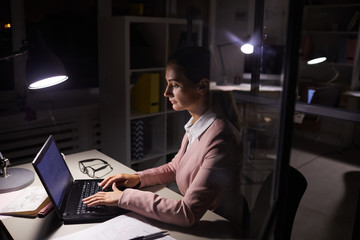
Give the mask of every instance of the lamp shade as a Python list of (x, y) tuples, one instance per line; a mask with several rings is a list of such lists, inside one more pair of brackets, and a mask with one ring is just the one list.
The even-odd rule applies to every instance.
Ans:
[(308, 65), (312, 65), (321, 63), (327, 60), (328, 59), (324, 56), (321, 56), (313, 58), (308, 61), (307, 62)]
[(49, 87), (63, 82), (67, 80), (68, 76), (64, 67), (60, 59), (43, 44), (38, 44), (30, 49), (27, 61), (26, 68), (26, 76), (28, 84), (28, 89), (39, 89)]

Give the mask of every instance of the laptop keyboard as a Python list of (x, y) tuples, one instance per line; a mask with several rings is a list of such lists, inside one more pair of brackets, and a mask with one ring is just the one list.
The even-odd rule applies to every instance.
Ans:
[(101, 206), (89, 207), (84, 204), (83, 205), (82, 199), (92, 195), (98, 192), (98, 191), (102, 191), (102, 188), (98, 186), (97, 182), (93, 181), (91, 182), (85, 182), (83, 185), (81, 193), (81, 197), (77, 208), (77, 214), (84, 214), (93, 212), (98, 208)]

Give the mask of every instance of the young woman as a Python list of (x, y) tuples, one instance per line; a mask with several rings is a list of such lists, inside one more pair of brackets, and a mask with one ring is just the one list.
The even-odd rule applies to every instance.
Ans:
[[(112, 186), (113, 192), (100, 192), (83, 200), (89, 206), (101, 205), (112, 205), (127, 209), (153, 219), (181, 226), (190, 226), (198, 222), (207, 210), (212, 210), (229, 219), (238, 223), (242, 221), (242, 200), (239, 183), (242, 160), (241, 142), (239, 133), (227, 119), (218, 117), (211, 107), (209, 85), (209, 70), (210, 52), (202, 47), (190, 47), (179, 51), (169, 58), (166, 69), (166, 76), (167, 86), (163, 96), (168, 98), (174, 110), (179, 111), (186, 110), (191, 114), (191, 118), (185, 126), (185, 132), (180, 149), (172, 161), (162, 166), (138, 172), (134, 174), (116, 174), (105, 179), (99, 184), (104, 188)], [(183, 195), (182, 200), (175, 200), (164, 198), (154, 193), (140, 190), (143, 187), (160, 184), (166, 184), (176, 182), (180, 191)], [(124, 186), (129, 188), (121, 192), (116, 186)]]

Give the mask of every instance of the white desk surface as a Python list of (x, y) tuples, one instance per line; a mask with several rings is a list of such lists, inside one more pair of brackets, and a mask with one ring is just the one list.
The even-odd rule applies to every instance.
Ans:
[[(230, 85), (216, 85), (216, 83), (215, 82), (211, 82), (210, 85), (210, 90), (230, 91), (240, 91), (249, 92), (251, 89), (251, 84), (245, 83)], [(264, 92), (280, 92), (282, 91), (282, 87), (280, 86), (274, 86), (260, 85), (259, 87), (259, 91)]]
[(344, 95), (351, 96), (359, 98), (360, 96), (360, 91), (348, 91), (344, 93)]
[[(1, 220), (9, 232), (15, 240), (49, 239), (66, 235), (96, 225), (96, 223), (88, 224), (78, 224), (64, 225), (57, 217), (55, 211), (51, 211), (45, 218), (30, 218), (12, 217)], [(205, 239), (237, 239), (234, 235), (230, 223), (220, 216), (208, 210), (196, 227), (185, 228), (163, 223), (150, 219), (150, 223), (155, 226), (168, 231), (173, 238), (178, 239), (190, 240)], [(75, 179), (87, 178), (87, 176), (79, 171), (78, 165), (78, 161), (87, 158), (100, 158), (106, 160), (112, 165), (114, 169), (110, 174), (119, 173), (133, 173), (133, 170), (100, 152), (96, 150), (91, 150), (66, 156), (66, 161), (72, 174)], [(167, 188), (162, 186), (157, 186), (147, 189), (165, 197), (175, 199), (181, 199), (182, 196)], [(31, 164), (23, 164), (15, 167), (19, 167), (34, 170)], [(31, 185), (40, 185), (41, 182), (35, 173), (35, 181)]]

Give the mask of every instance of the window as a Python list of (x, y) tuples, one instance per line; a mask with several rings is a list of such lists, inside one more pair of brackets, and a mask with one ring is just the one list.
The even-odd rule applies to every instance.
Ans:
[[(0, 54), (1, 52), (0, 58), (6, 57), (12, 53), (12, 41), (11, 43), (12, 35), (11, 29), (10, 8), (10, 0), (2, 1), (0, 9)], [(0, 73), (1, 77), (0, 84), (0, 91), (14, 90), (14, 86), (12, 78), (13, 72), (13, 60), (0, 60)]]

